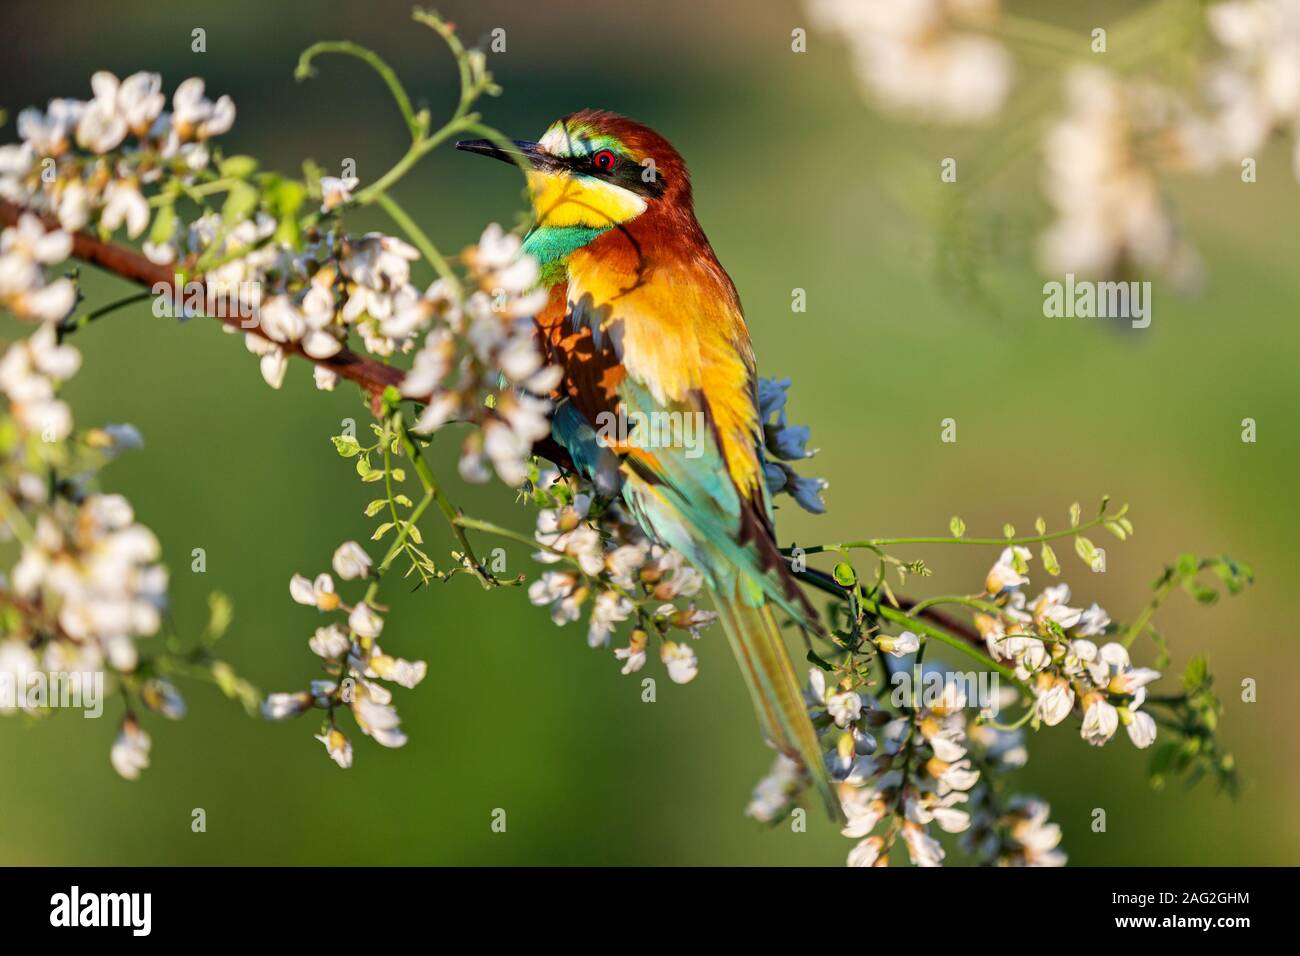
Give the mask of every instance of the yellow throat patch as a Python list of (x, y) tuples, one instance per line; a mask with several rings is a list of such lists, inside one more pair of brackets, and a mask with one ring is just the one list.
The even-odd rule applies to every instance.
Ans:
[(634, 192), (597, 178), (545, 172), (532, 171), (527, 174), (528, 188), (539, 226), (557, 228), (570, 227), (607, 228), (629, 221), (646, 210), (646, 201)]

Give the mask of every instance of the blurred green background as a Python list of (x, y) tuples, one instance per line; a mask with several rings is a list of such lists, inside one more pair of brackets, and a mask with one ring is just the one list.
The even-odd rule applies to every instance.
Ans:
[[(693, 167), (698, 216), (743, 295), (762, 374), (793, 377), (792, 420), (812, 424), (820, 455), (804, 470), (830, 479), (827, 516), (780, 511), (780, 537), (805, 543), (874, 535), (943, 534), (953, 513), (979, 535), (1044, 514), (1058, 528), (1074, 499), (1091, 509), (1105, 492), (1131, 504), (1138, 535), (1126, 545), (1107, 540), (1108, 572), (1097, 576), (1062, 554), (1078, 602), (1095, 599), (1121, 620), (1145, 603), (1151, 579), (1182, 550), (1233, 555), (1255, 566), (1257, 587), (1205, 610), (1179, 594), (1161, 618), (1174, 650), (1171, 685), (1191, 654), (1208, 652), (1226, 703), (1222, 734), (1249, 783), (1239, 801), (1176, 785), (1158, 794), (1145, 785), (1145, 759), (1123, 739), (1098, 752), (1064, 726), (1035, 740), (1017, 785), (1050, 801), (1072, 864), (1300, 863), (1293, 671), (1299, 662), (1289, 574), (1295, 574), (1300, 271), (1295, 270), (1300, 193), (1282, 145), (1261, 156), (1259, 183), (1243, 186), (1234, 174), (1175, 185), (1186, 228), (1207, 262), (1209, 285), (1191, 301), (1157, 285), (1153, 326), (1138, 335), (1101, 320), (1043, 318), (1040, 282), (1025, 264), (1046, 211), (1037, 197), (1034, 137), (961, 209), (937, 176), (943, 156), (974, 164), (1005, 140), (999, 133), (923, 130), (881, 119), (860, 100), (842, 43), (813, 32), (806, 55), (790, 53), (790, 30), (809, 21), (795, 3), (628, 3), (442, 3), (469, 42), (505, 27), (508, 50), (489, 59), (506, 95), (485, 103), (486, 119), (515, 137), (536, 137), (553, 118), (587, 105), (619, 110), (657, 127)], [(813, 812), (808, 834), (763, 829), (740, 812), (768, 762), (740, 678), (719, 633), (700, 641), (701, 676), (679, 688), (651, 661), (659, 702), (647, 705), (609, 653), (588, 650), (583, 626), (558, 629), (517, 590), (489, 594), (460, 578), (413, 596), (391, 586), (386, 650), (429, 662), (429, 678), (396, 698), (411, 743), (389, 752), (357, 734), (354, 770), (340, 772), (312, 738), (314, 718), (281, 725), (252, 720), (208, 686), (183, 685), (192, 713), (180, 724), (152, 719), (153, 765), (136, 784), (117, 778), (107, 761), (117, 720), (0, 721), (0, 862), (7, 864), (786, 864), (840, 864), (851, 844)], [(209, 321), (156, 321), (143, 308), (113, 316), (74, 337), (86, 364), (69, 389), (80, 424), (133, 421), (148, 444), (104, 473), (160, 537), (173, 575), (172, 612), (183, 635), (201, 629), (209, 590), (228, 592), (237, 617), (220, 653), (264, 690), (299, 689), (316, 672), (306, 642), (320, 618), (288, 598), (290, 574), (324, 571), (338, 542), (367, 536), (366, 491), (328, 442), (345, 418), (366, 419), (354, 390), (318, 393), (298, 363), (281, 393), (263, 386), (253, 356)], [(380, 82), (359, 62), (325, 57), (315, 81), (293, 82), (297, 53), (314, 40), (349, 38), (382, 52), (435, 117), (454, 105), (454, 69), (432, 34), (408, 21), (408, 3), (205, 2), (7, 3), (0, 12), (0, 102), (11, 110), (61, 95), (88, 96), (92, 71), (160, 70), (168, 90), (189, 74), (234, 97), (240, 116), (224, 147), (293, 172), (307, 156), (332, 169), (349, 156), (367, 183), (401, 154), (405, 131)], [(473, 242), (487, 221), (515, 222), (520, 186), (507, 168), (443, 150), (410, 173), (395, 193), (445, 251)], [(455, 439), (435, 444), (436, 466), (467, 511), (526, 530), (533, 518), (499, 485), (465, 488), (454, 475)], [(974, 590), (996, 551), (938, 547), (907, 552), (936, 568), (927, 593)], [(1104, 23), (1131, 5), (1099, 4), (1085, 16), (1061, 2), (1058, 23)], [(1020, 90), (1059, 83), (1058, 68), (1021, 71)], [(124, 293), (119, 281), (90, 276), (91, 296)], [(511, 573), (534, 571), (524, 549), (509, 548)], [(446, 555), (446, 529), (426, 523), (435, 554)], [(957, 419), (959, 442), (940, 443), (940, 420)], [(1244, 677), (1259, 681), (1258, 703), (1238, 700)], [(808, 313), (791, 314), (792, 288), (807, 289)], [(1240, 420), (1257, 419), (1258, 443), (1241, 443)], [(207, 574), (189, 572), (194, 547), (207, 549)], [(1107, 809), (1108, 832), (1090, 831), (1092, 808)], [(190, 53), (193, 28), (207, 30), (207, 53)], [(207, 833), (190, 832), (194, 807), (207, 810)], [(508, 832), (490, 832), (490, 813), (507, 810)]]

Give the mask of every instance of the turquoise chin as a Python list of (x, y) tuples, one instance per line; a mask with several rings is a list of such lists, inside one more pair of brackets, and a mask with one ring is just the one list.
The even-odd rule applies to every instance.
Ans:
[(556, 227), (550, 226), (540, 226), (530, 231), (524, 240), (523, 251), (532, 256), (544, 267), (557, 261), (562, 260), (575, 250), (588, 244), (613, 226), (597, 227), (573, 226)]

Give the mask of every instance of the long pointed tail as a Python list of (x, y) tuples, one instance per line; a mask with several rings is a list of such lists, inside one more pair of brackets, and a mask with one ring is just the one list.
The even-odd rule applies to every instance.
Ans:
[(744, 676), (760, 721), (770, 739), (784, 753), (803, 764), (833, 819), (841, 820), (843, 815), (838, 795), (826, 767), (824, 754), (807, 713), (798, 679), (771, 606), (752, 607), (734, 598), (728, 598), (714, 592), (713, 596), (719, 617)]

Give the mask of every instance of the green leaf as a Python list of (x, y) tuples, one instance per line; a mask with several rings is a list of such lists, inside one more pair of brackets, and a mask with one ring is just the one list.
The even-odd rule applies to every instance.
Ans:
[(310, 192), (314, 192), (319, 194), (319, 184), (323, 171), (320, 166), (311, 159), (308, 159), (303, 162), (302, 166), (306, 188)]
[(272, 176), (262, 179), (264, 201), (271, 212), (278, 217), (291, 217), (296, 215), (307, 200), (308, 190), (304, 183), (278, 176)]
[(354, 437), (348, 436), (336, 436), (331, 439), (340, 457), (350, 458), (358, 454), (361, 450), (360, 445)]
[(1180, 754), (1180, 746), (1174, 742), (1167, 742), (1159, 745), (1153, 750), (1150, 762), (1150, 772), (1153, 776), (1166, 774), (1175, 768), (1175, 764)]
[(290, 247), (295, 250), (300, 250), (302, 246), (302, 240), (300, 228), (296, 218), (290, 216), (279, 219), (274, 235), (274, 241), (278, 244)]
[(806, 660), (823, 670), (831, 673), (835, 669), (832, 665), (820, 657), (810, 648), (806, 655)]
[(1226, 587), (1230, 594), (1237, 594), (1247, 585), (1253, 583), (1254, 579), (1253, 571), (1249, 566), (1226, 557), (1222, 557), (1215, 560), (1212, 566), (1213, 571)]
[(230, 665), (223, 661), (217, 661), (212, 664), (210, 674), (222, 693), (231, 698), (237, 698), (239, 690), (239, 678)]
[(1189, 660), (1183, 675), (1184, 688), (1188, 693), (1192, 693), (1200, 689), (1205, 683), (1208, 676), (1208, 659), (1203, 655), (1197, 655)]
[(1190, 578), (1183, 581), (1183, 589), (1199, 603), (1207, 605), (1215, 604), (1220, 594), (1215, 589), (1201, 584), (1194, 579)]
[(258, 163), (255, 158), (245, 155), (236, 155), (224, 159), (218, 167), (220, 174), (224, 177), (229, 177), (243, 179), (252, 175), (258, 167)]
[(834, 566), (832, 574), (836, 583), (842, 587), (849, 588), (854, 586), (857, 582), (857, 576), (855, 571), (849, 563), (845, 562), (839, 562)]
[(953, 516), (950, 521), (950, 531), (955, 538), (960, 538), (964, 535), (966, 528), (964, 521), (958, 516)]
[(225, 226), (229, 228), (249, 217), (258, 207), (260, 199), (259, 191), (249, 184), (240, 182), (232, 186), (223, 205), (221, 213)]
[(170, 241), (175, 233), (177, 219), (174, 207), (170, 202), (159, 208), (155, 216), (149, 236), (149, 243), (160, 244)]
[(209, 594), (208, 600), (209, 612), (209, 620), (207, 628), (207, 635), (211, 641), (215, 641), (225, 634), (233, 618), (233, 604), (229, 596), (219, 591), (214, 591)]

